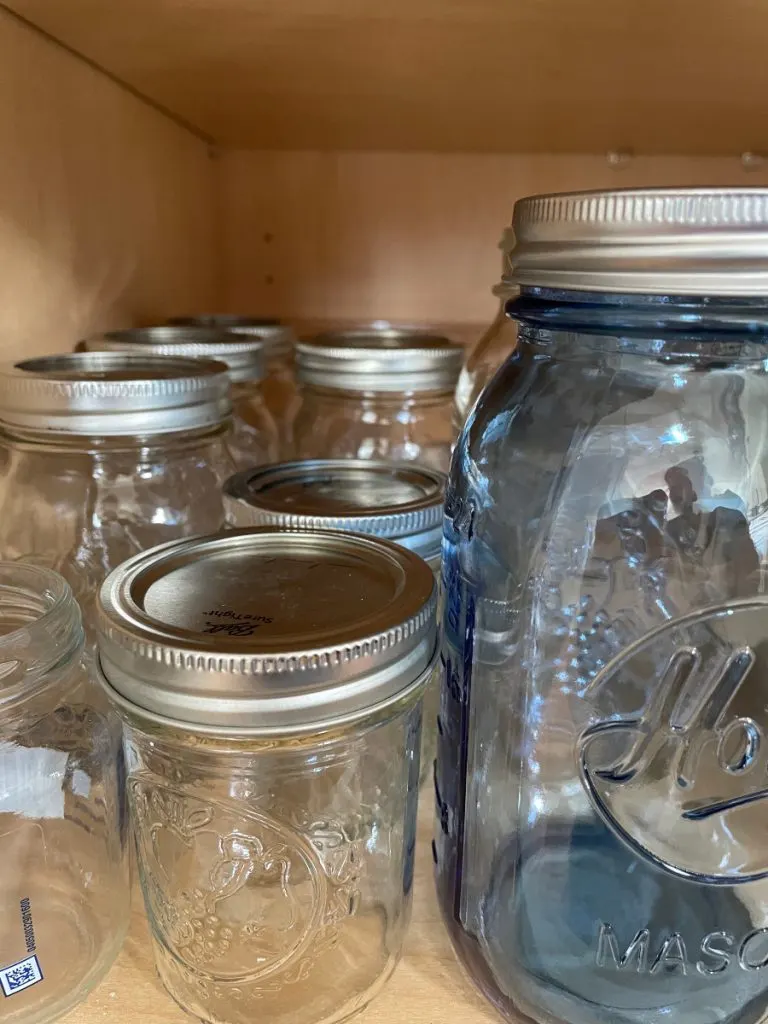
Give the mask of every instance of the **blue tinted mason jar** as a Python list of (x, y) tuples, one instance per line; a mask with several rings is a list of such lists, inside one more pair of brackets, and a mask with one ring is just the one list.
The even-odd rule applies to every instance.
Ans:
[(507, 307), (520, 326), (520, 346), (487, 386), (459, 438), (448, 488), (444, 540), (443, 678), (436, 776), (436, 870), (442, 909), (458, 954), (475, 981), (508, 1018), (575, 1024), (658, 1024), (662, 1021), (757, 1022), (768, 1009), (768, 365), (768, 191), (764, 190), (662, 190), (538, 197), (517, 203), (512, 273), (521, 293)]

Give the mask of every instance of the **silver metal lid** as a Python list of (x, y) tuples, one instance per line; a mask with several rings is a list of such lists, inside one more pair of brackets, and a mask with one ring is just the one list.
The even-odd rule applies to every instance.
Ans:
[(223, 363), (210, 360), (172, 358), (112, 352), (79, 352), (30, 359), (0, 368), (0, 423), (17, 429), (85, 435), (140, 436), (205, 428), (222, 422), (231, 410), (227, 369)]
[(325, 334), (297, 343), (297, 375), (303, 382), (336, 389), (383, 391), (453, 391), (463, 360), (463, 347), (442, 336), (423, 331), (373, 326), (366, 328)]
[(85, 351), (112, 351), (146, 353), (162, 356), (176, 356), (219, 360), (227, 365), (232, 383), (261, 381), (266, 375), (265, 342), (258, 336), (235, 334), (223, 329), (198, 326), (175, 326), (167, 325), (111, 331), (86, 339), (82, 344)]
[(508, 299), (516, 296), (519, 291), (519, 287), (514, 278), (512, 255), (515, 249), (515, 236), (513, 228), (509, 225), (504, 231), (498, 247), (502, 252), (502, 274), (500, 282), (492, 289), (493, 294), (503, 299)]
[(602, 292), (718, 296), (761, 295), (768, 292), (768, 189), (725, 189), (680, 188), (606, 191), (535, 196), (517, 202), (513, 217), (515, 242), (508, 281), (516, 285)]
[(334, 530), (359, 533), (390, 539), (429, 560), (439, 557), (441, 549), (443, 501), (446, 476), (441, 472), (412, 464), (340, 459), (296, 461), (245, 470), (229, 478), (224, 487), (224, 500), (231, 521), (238, 526), (266, 526), (303, 530)]
[(205, 731), (268, 734), (310, 730), (351, 721), (402, 697), (423, 675), (432, 662), (436, 638), (436, 595), (432, 572), (418, 556), (386, 541), (330, 532), (280, 532), (268, 528), (238, 531), (172, 542), (134, 556), (106, 578), (99, 595), (98, 626), (101, 670), (117, 696), (145, 714)]
[(265, 318), (234, 314), (202, 314), (197, 316), (177, 317), (167, 320), (170, 326), (197, 326), (220, 329), (235, 333), (258, 337), (266, 345), (268, 357), (281, 357), (289, 354), (295, 342), (295, 336), (292, 328), (282, 323), (279, 319)]

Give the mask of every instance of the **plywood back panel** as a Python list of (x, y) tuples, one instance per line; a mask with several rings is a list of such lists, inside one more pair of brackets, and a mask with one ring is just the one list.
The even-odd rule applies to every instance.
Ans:
[(0, 165), (0, 359), (69, 348), (82, 334), (104, 326), (154, 318), (214, 300), (215, 230), (212, 164), (205, 144), (101, 74), (6, 13), (0, 11), (0, 133), (3, 155)]
[(5, 0), (9, 6), (225, 145), (279, 149), (350, 149), (527, 152), (597, 152), (622, 146), (646, 153), (738, 154), (743, 149), (768, 149), (768, 122), (766, 118), (768, 6), (761, 0), (327, 0)]
[(377, 319), (440, 323), (481, 323), (490, 319), (495, 305), (490, 290), (498, 278), (501, 257), (496, 246), (517, 197), (535, 192), (587, 188), (677, 184), (768, 184), (768, 167), (746, 172), (738, 160), (721, 158), (638, 158), (617, 170), (601, 156), (534, 156), (362, 153), (307, 153), (237, 151), (223, 154), (217, 165), (223, 236), (222, 297), (228, 310), (278, 314), (306, 321), (349, 321)]

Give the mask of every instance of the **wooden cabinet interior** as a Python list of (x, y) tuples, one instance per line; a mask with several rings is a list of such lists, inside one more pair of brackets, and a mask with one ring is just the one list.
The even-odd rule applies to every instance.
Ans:
[[(174, 313), (217, 309), (282, 315), (305, 325), (319, 321), (384, 319), (450, 324), (467, 340), (493, 315), (492, 286), (501, 264), (496, 244), (518, 195), (555, 189), (664, 184), (767, 184), (768, 171), (759, 160), (743, 165), (742, 151), (768, 149), (768, 121), (761, 116), (768, 72), (759, 52), (768, 17), (758, 0), (722, 2), (563, 0), (397, 0), (384, 8), (350, 0), (14, 0), (0, 12), (0, 121), (6, 148), (0, 174), (0, 357), (68, 348), (80, 335), (102, 326), (151, 320)], [(637, 155), (611, 162), (605, 152), (630, 147)]]

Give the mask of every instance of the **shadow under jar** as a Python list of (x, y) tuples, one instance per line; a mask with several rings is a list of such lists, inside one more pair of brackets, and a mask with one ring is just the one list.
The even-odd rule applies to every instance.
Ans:
[(520, 294), (507, 308), (520, 324), (520, 345), (482, 394), (458, 441), (447, 492), (444, 545), (443, 679), (438, 740), (436, 858), (439, 895), (455, 947), (474, 979), (508, 1018), (575, 1024), (757, 1024), (768, 1010), (768, 848), (765, 843), (768, 790), (768, 447), (768, 189), (627, 190), (530, 198), (515, 206), (513, 267)]
[(99, 650), (104, 683), (122, 716), (138, 865), (159, 974), (171, 996), (195, 1017), (218, 1024), (250, 1024), (257, 1019), (283, 1024), (341, 1021), (365, 1006), (383, 985), (400, 956), (410, 911), (415, 839), (422, 695), (434, 668), (436, 596), (433, 576), (421, 558), (388, 542), (330, 532), (298, 533), (253, 529), (166, 545), (132, 559), (105, 580), (100, 599)]
[(86, 351), (112, 351), (175, 357), (219, 360), (227, 365), (231, 386), (232, 428), (226, 441), (236, 466), (243, 468), (275, 461), (280, 453), (277, 427), (262, 398), (261, 387), (267, 372), (265, 346), (260, 338), (233, 334), (221, 329), (190, 326), (158, 326), (111, 331), (87, 339), (81, 343)]
[(1, 562), (0, 567), (0, 997), (4, 1024), (41, 1024), (56, 1019), (82, 1000), (109, 969), (123, 942), (129, 919), (130, 889), (126, 843), (126, 814), (120, 722), (101, 689), (90, 679), (83, 661), (84, 639), (80, 611), (66, 582), (50, 570), (24, 564)]
[[(247, 470), (233, 476), (225, 485), (224, 498), (227, 521), (235, 527), (260, 526), (296, 530), (329, 530), (358, 533), (390, 540), (416, 553), (426, 561), (439, 583), (445, 474), (418, 465), (355, 460), (306, 460)], [(435, 751), (439, 685), (436, 673), (424, 694), (420, 778), (421, 783), (432, 774)]]
[(454, 438), (452, 411), (453, 393), (463, 359), (463, 347), (443, 337), (424, 332), (375, 327), (327, 334), (296, 344), (297, 371), (302, 400), (294, 425), (295, 454), (299, 458), (351, 458), (417, 462), (447, 472)]
[(224, 330), (247, 336), (254, 336), (262, 342), (265, 348), (266, 373), (260, 384), (260, 391), (265, 405), (277, 427), (281, 457), (289, 457), (293, 451), (292, 431), (293, 423), (299, 404), (299, 397), (295, 376), (294, 353), (295, 335), (293, 329), (277, 319), (263, 318), (234, 314), (202, 314), (198, 316), (170, 318), (169, 325), (188, 326), (199, 326)]
[(105, 575), (132, 554), (163, 541), (218, 529), (223, 523), (222, 485), (235, 468), (225, 444), (229, 423), (229, 383), (225, 366), (219, 362), (100, 352), (34, 358), (0, 370), (0, 446), (7, 456), (0, 478), (0, 557), (37, 562), (60, 571), (72, 586), (88, 628), (98, 588)]

